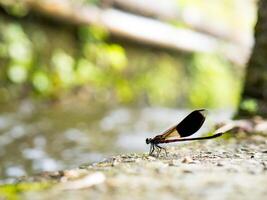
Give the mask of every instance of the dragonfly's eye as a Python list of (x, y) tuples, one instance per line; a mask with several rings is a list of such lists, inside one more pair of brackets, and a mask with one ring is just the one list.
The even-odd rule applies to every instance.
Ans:
[(150, 138), (146, 138), (146, 144), (148, 144), (152, 141), (151, 140)]

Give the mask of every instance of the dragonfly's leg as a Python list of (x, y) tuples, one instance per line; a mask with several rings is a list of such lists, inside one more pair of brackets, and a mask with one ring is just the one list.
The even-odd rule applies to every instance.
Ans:
[(153, 154), (152, 153), (152, 149), (153, 145), (151, 144), (150, 146), (149, 155)]
[(157, 145), (156, 144), (157, 152), (157, 157), (159, 157), (161, 150), (161, 148)]
[(161, 152), (161, 148), (158, 148), (158, 158)]
[(166, 148), (162, 148), (164, 147), (161, 148), (165, 151), (166, 156), (168, 156), (168, 154)]
[(165, 151), (166, 157), (168, 155), (167, 152), (166, 148), (162, 147), (158, 145), (156, 145), (161, 151), (163, 149)]
[(154, 144), (151, 144), (149, 155), (150, 157), (152, 155), (155, 149)]

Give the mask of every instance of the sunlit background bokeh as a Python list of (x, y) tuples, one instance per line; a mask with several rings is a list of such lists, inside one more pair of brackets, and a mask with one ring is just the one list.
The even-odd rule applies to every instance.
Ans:
[[(98, 161), (109, 155), (134, 151), (147, 151), (144, 141), (147, 136), (153, 135), (176, 122), (194, 108), (207, 108), (212, 110), (205, 131), (209, 130), (208, 126), (213, 122), (228, 118), (233, 112), (239, 101), (245, 67), (253, 42), (253, 29), (256, 19), (256, 0), (171, 0), (171, 10), (180, 10), (175, 16), (168, 15), (158, 19), (154, 16), (150, 17), (175, 28), (196, 31), (218, 39), (220, 46), (214, 51), (207, 52), (195, 51), (185, 51), (138, 42), (112, 33), (105, 26), (91, 25), (75, 25), (65, 20), (56, 20), (52, 17), (42, 15), (28, 7), (27, 1), (3, 0), (0, 4), (0, 143), (1, 180), (10, 181), (15, 177), (47, 170), (55, 170), (73, 167), (85, 163)], [(116, 5), (103, 5), (103, 2), (96, 0), (57, 0), (61, 2), (89, 6), (124, 8)], [(189, 45), (195, 41), (188, 41)], [(133, 25), (129, 22), (129, 28)]]

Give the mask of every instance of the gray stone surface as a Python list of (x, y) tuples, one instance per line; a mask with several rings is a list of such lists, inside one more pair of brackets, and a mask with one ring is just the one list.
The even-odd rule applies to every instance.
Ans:
[[(130, 199), (178, 199), (199, 200), (197, 199), (218, 200), (256, 199), (258, 200), (267, 198), (267, 141), (265, 137), (257, 136), (237, 141), (236, 139), (224, 140), (220, 139), (209, 141), (188, 143), (168, 148), (169, 155), (161, 154), (159, 158), (151, 157), (146, 154), (131, 154), (114, 156), (102, 162), (91, 165), (83, 165), (79, 169), (65, 170), (56, 179), (60, 182), (50, 189), (42, 192), (26, 193), (22, 195), (26, 199), (101, 199), (117, 199), (121, 200)], [(87, 186), (86, 184), (80, 189), (71, 189), (71, 184), (75, 181), (83, 180), (85, 176), (91, 175), (97, 178), (96, 174), (105, 179), (101, 181), (91, 179), (92, 184)], [(64, 184), (68, 184), (68, 189), (64, 188)]]

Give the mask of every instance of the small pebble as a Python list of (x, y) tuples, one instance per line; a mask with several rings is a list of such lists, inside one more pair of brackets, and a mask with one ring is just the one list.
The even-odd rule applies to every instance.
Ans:
[(239, 150), (247, 152), (250, 150), (246, 148), (242, 148)]
[(113, 161), (111, 166), (113, 167), (119, 165), (119, 161), (115, 160)]
[(186, 164), (193, 163), (193, 159), (192, 158), (187, 156), (188, 157), (184, 157), (182, 160), (182, 163), (188, 163)]
[(267, 166), (266, 162), (265, 163), (264, 161), (260, 163), (263, 165), (263, 171), (266, 171), (267, 170)]
[(171, 160), (169, 164), (169, 166), (179, 166), (180, 164), (181, 163), (177, 160)]
[(129, 158), (131, 156), (124, 154), (123, 154), (119, 157), (126, 159), (124, 158)]
[(156, 159), (156, 158), (152, 156), (148, 156), (147, 159), (151, 161), (157, 160)]
[(79, 177), (87, 173), (87, 170), (79, 169), (72, 169), (70, 170), (65, 170), (63, 171), (64, 177), (68, 178), (69, 179), (74, 179)]
[(234, 154), (235, 157), (240, 158), (241, 158), (241, 155), (239, 154)]
[(136, 162), (136, 159), (132, 158), (127, 158), (129, 159), (124, 159), (123, 162), (129, 162), (127, 163), (132, 162)]
[(184, 173), (194, 173), (190, 170), (184, 169), (186, 170), (181, 171)]
[(198, 164), (202, 163), (198, 160), (192, 160), (194, 161), (190, 163), (191, 165), (191, 163), (194, 164)]
[(221, 166), (220, 167), (225, 165), (221, 162), (219, 162), (218, 161), (217, 166)]

